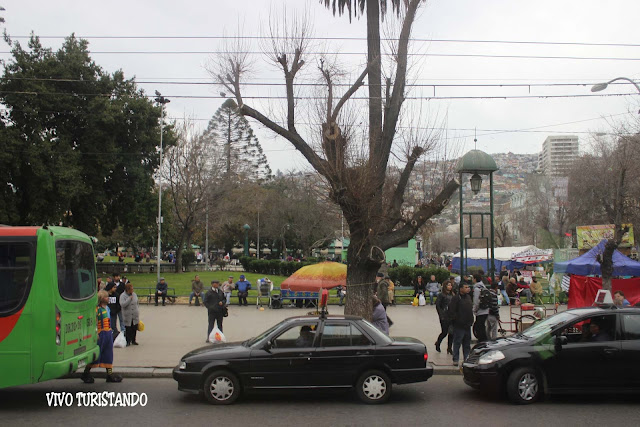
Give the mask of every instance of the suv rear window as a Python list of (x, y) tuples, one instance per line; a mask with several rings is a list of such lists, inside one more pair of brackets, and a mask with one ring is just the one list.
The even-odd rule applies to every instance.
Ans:
[(29, 294), (32, 278), (33, 267), (35, 259), (35, 249), (32, 243), (24, 242), (0, 242), (0, 317), (7, 316), (13, 314), (23, 307)]
[(87, 299), (95, 294), (97, 286), (95, 275), (93, 253), (92, 247), (89, 243), (78, 241), (72, 241), (58, 240), (56, 244), (57, 274), (58, 278), (58, 286), (60, 294), (64, 299), (77, 301)]

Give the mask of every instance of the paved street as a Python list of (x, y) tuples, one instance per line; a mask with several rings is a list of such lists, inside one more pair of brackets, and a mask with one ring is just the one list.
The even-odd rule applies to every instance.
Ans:
[[(117, 366), (138, 367), (174, 367), (186, 352), (205, 345), (207, 322), (207, 313), (204, 307), (177, 305), (159, 306), (140, 304), (140, 316), (145, 324), (145, 331), (137, 333), (140, 345), (115, 350), (114, 361), (117, 370)], [(430, 361), (436, 365), (446, 366), (451, 364), (451, 357), (446, 355), (446, 338), (443, 344), (443, 352), (439, 354), (435, 351), (434, 343), (441, 330), (435, 306), (414, 307), (405, 305), (388, 308), (388, 315), (394, 322), (391, 332), (391, 336), (410, 336), (420, 339), (427, 345)], [(224, 319), (223, 328), (228, 341), (241, 341), (256, 335), (285, 318), (293, 316), (306, 315), (311, 309), (286, 308), (277, 310), (267, 309), (263, 311), (257, 310), (255, 306), (241, 307), (231, 305), (229, 317)], [(329, 306), (330, 314), (343, 314), (343, 307)], [(504, 320), (509, 318), (509, 307), (502, 307), (501, 316)]]
[[(290, 393), (285, 395), (257, 394), (242, 397), (235, 405), (224, 407), (213, 407), (198, 396), (179, 392), (174, 381), (169, 379), (129, 379), (120, 384), (109, 384), (99, 381), (92, 385), (86, 385), (77, 380), (60, 380), (29, 386), (0, 390), (0, 411), (4, 425), (35, 425), (52, 423), (68, 425), (119, 425), (124, 424), (147, 425), (191, 425), (296, 426), (311, 422), (315, 426), (442, 425), (503, 426), (518, 424), (536, 426), (628, 425), (640, 416), (640, 408), (637, 404), (638, 396), (599, 397), (557, 397), (531, 406), (516, 406), (506, 402), (493, 400), (467, 387), (458, 376), (441, 376), (435, 377), (424, 383), (394, 387), (391, 401), (387, 405), (371, 406), (362, 404), (350, 393)], [(149, 401), (145, 407), (62, 407), (48, 408), (46, 392), (105, 391), (146, 393)]]

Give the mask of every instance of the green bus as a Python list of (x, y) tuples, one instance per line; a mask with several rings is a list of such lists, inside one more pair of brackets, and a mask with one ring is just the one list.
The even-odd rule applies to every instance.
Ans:
[(96, 315), (97, 290), (94, 254), (91, 239), (82, 232), (62, 227), (16, 227), (0, 226), (0, 388), (40, 382), (66, 376), (98, 358)]

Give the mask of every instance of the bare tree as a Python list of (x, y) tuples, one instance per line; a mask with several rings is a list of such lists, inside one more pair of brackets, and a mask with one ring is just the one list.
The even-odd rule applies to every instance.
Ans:
[(178, 273), (182, 272), (182, 254), (185, 248), (190, 248), (195, 226), (200, 216), (204, 215), (204, 210), (207, 204), (212, 205), (220, 193), (212, 186), (206, 184), (213, 182), (216, 178), (217, 170), (210, 166), (217, 163), (211, 160), (217, 155), (195, 130), (193, 125), (189, 120), (185, 120), (183, 125), (178, 129), (178, 143), (167, 151), (165, 172), (167, 181), (170, 187), (174, 221), (178, 231), (175, 268)]
[(624, 232), (623, 224), (637, 218), (638, 182), (640, 175), (637, 165), (640, 158), (640, 137), (635, 129), (621, 127), (613, 137), (596, 135), (591, 145), (591, 151), (576, 162), (573, 166), (569, 183), (570, 204), (571, 208), (570, 221), (578, 225), (606, 223), (614, 225), (614, 238), (607, 241), (604, 252), (600, 256), (601, 269), (604, 289), (611, 289), (611, 281), (613, 273), (613, 253), (619, 245)]
[[(390, 183), (389, 174), (392, 164), (391, 158), (406, 95), (409, 42), (413, 23), (422, 0), (392, 0), (391, 4), (397, 15), (400, 28), (399, 36), (392, 52), (395, 67), (392, 78), (387, 78), (385, 94), (382, 85), (380, 22), (386, 11), (387, 0), (323, 0), (324, 5), (341, 14), (346, 12), (364, 15), (366, 10), (367, 32), (367, 63), (345, 92), (339, 94), (335, 79), (336, 75), (321, 64), (319, 72), (324, 79), (326, 88), (320, 137), (321, 143), (315, 150), (309, 139), (299, 132), (297, 114), (301, 98), (296, 95), (294, 83), (305, 63), (309, 26), (300, 22), (285, 30), (282, 25), (271, 25), (272, 46), (269, 57), (283, 72), (286, 93), (285, 124), (280, 124), (243, 100), (242, 90), (248, 68), (246, 56), (230, 53), (221, 56), (217, 61), (218, 67), (211, 71), (217, 82), (234, 95), (241, 113), (256, 120), (291, 143), (326, 181), (330, 189), (330, 197), (341, 209), (349, 228), (351, 241), (348, 252), (348, 284), (351, 288), (346, 308), (347, 313), (370, 317), (371, 311), (370, 298), (375, 275), (385, 259), (384, 250), (411, 240), (428, 219), (441, 212), (459, 185), (455, 178), (444, 180), (435, 196), (410, 210), (406, 210), (405, 195), (407, 184), (416, 164), (430, 146), (431, 141), (415, 140), (398, 167), (397, 181)], [(351, 99), (364, 85), (368, 90), (368, 136), (359, 141), (348, 131), (343, 118), (350, 115), (348, 111), (356, 107)]]

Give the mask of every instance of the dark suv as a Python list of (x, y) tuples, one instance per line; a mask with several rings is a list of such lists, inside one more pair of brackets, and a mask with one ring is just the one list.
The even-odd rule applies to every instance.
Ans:
[(523, 333), (475, 346), (468, 358), (463, 365), (464, 382), (470, 386), (487, 391), (505, 391), (513, 403), (524, 404), (533, 403), (544, 393), (552, 394), (640, 392), (640, 308), (605, 308), (593, 307), (568, 310), (557, 314), (531, 327)]

